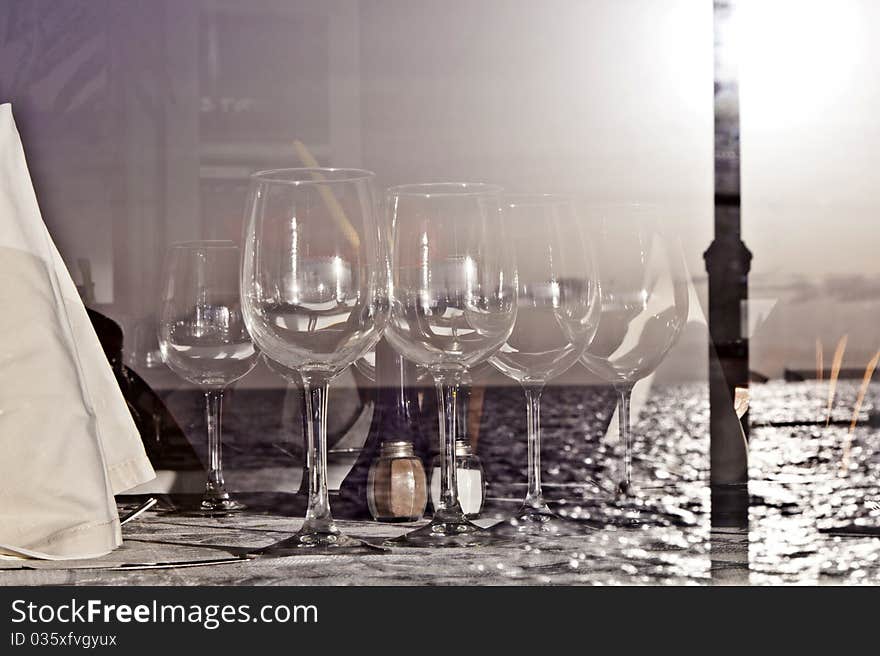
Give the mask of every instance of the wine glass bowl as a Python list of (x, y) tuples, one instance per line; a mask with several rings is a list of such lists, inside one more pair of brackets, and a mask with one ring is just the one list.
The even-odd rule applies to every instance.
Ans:
[(502, 188), (480, 183), (444, 183), (440, 184), (405, 185), (389, 189), (394, 241), (388, 339), (402, 355), (435, 373), (457, 370), (462, 371), (484, 360), (487, 354), (500, 347), (510, 330), (510, 315), (515, 311), (512, 272), (502, 255), (503, 244), (494, 249), (486, 243), (501, 238), (499, 234), (492, 235), (492, 226), (499, 222), (498, 199)]
[(507, 235), (515, 252), (518, 284), (516, 321), (511, 334), (490, 362), (505, 375), (523, 384), (543, 384), (569, 369), (580, 357), (596, 333), (599, 317), (599, 281), (594, 265), (594, 258), (586, 241), (572, 200), (565, 196), (540, 194), (504, 197), (504, 212)]
[[(302, 374), (332, 377), (363, 355), (377, 340), (381, 325), (378, 297), (381, 270), (378, 227), (373, 216), (372, 173), (348, 169), (293, 169), (258, 173), (253, 176), (252, 208), (247, 238), (243, 296), (249, 328), (266, 356)], [(365, 214), (369, 215), (370, 227), (363, 225)]]
[(251, 178), (241, 282), (244, 315), (249, 331), (265, 356), (282, 367), (304, 389), (309, 495), (307, 515), (302, 528), (293, 537), (263, 551), (277, 555), (317, 549), (358, 551), (370, 546), (341, 534), (332, 518), (327, 487), (327, 390), (332, 379), (377, 344), (384, 323), (386, 255), (376, 211), (372, 172), (355, 169), (283, 169), (256, 173)]
[(388, 190), (386, 201), (392, 233), (392, 256), (390, 264), (388, 292), (389, 316), (385, 335), (391, 345), (406, 358), (429, 370), (437, 386), (441, 444), (441, 494), (430, 524), (399, 539), (406, 546), (468, 546), (486, 541), (490, 538), (464, 516), (458, 499), (455, 460), (458, 388), (468, 369), (484, 361), (504, 343), (513, 328), (516, 315), (515, 266), (505, 239), (500, 203), (500, 187), (479, 183), (444, 183), (397, 186)]
[[(629, 279), (612, 275), (616, 267), (626, 267), (627, 263), (606, 261), (601, 265), (608, 275), (603, 275), (601, 311), (597, 334), (583, 359), (588, 368), (605, 381), (614, 385), (632, 384), (654, 372), (675, 344), (687, 318), (688, 308), (688, 295), (680, 255), (670, 251), (671, 247), (660, 242), (658, 234), (655, 242), (644, 251), (639, 259), (629, 265), (643, 270), (642, 279)], [(666, 272), (655, 271), (661, 267), (669, 267)]]
[(208, 433), (208, 481), (200, 507), (201, 511), (222, 513), (245, 508), (242, 504), (230, 498), (223, 479), (221, 449), (221, 422), (223, 389), (249, 372), (257, 363), (258, 353), (246, 329), (243, 317), (238, 282), (240, 251), (231, 241), (194, 241), (171, 245), (166, 258), (158, 335), (161, 356), (169, 368), (179, 376), (205, 390), (206, 398), (206, 421)]

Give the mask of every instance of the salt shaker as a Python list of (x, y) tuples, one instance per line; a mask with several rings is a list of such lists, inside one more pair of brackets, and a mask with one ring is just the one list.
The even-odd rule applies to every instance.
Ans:
[(415, 521), (422, 518), (427, 502), (427, 491), (426, 478), (421, 459), (414, 452), (413, 444), (408, 441), (394, 441), (382, 443), (379, 455), (370, 466), (367, 485), (367, 500), (369, 511), (375, 520), (389, 522)]
[[(469, 441), (458, 439), (455, 444), (455, 453), (458, 499), (466, 518), (475, 518), (479, 516), (483, 506), (485, 495), (485, 478), (481, 460), (473, 451)], [(439, 454), (433, 459), (431, 469), (431, 499), (435, 509), (440, 502), (440, 492), (441, 462)]]

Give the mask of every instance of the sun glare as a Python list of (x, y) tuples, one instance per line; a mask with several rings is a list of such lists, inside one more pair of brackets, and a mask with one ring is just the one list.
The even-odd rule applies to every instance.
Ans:
[(728, 55), (738, 58), (743, 123), (757, 129), (770, 129), (797, 124), (809, 124), (836, 105), (847, 101), (847, 91), (851, 88), (864, 47), (864, 32), (859, 3), (828, 0), (738, 0), (731, 27), (734, 34)]

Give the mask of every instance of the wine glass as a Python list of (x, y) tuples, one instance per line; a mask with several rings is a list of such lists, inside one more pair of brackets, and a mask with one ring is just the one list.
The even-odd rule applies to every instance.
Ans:
[(441, 455), (441, 497), (429, 524), (398, 539), (398, 543), (408, 546), (466, 546), (494, 541), (492, 536), (466, 518), (459, 503), (455, 461), (458, 387), (469, 368), (484, 361), (503, 345), (513, 327), (516, 316), (515, 269), (500, 211), (500, 187), (479, 183), (444, 183), (397, 186), (388, 190), (386, 198), (393, 238), (388, 297), (391, 311), (385, 337), (406, 358), (429, 369), (437, 390)]
[(222, 400), (224, 388), (245, 375), (256, 365), (258, 354), (245, 327), (239, 291), (240, 250), (236, 245), (227, 241), (196, 241), (174, 244), (169, 248), (165, 262), (158, 335), (161, 357), (173, 372), (205, 390), (208, 446), (208, 479), (200, 507), (203, 513), (224, 513), (243, 509), (244, 505), (231, 498), (225, 487), (222, 466), (221, 430)]
[(561, 532), (567, 523), (550, 510), (543, 497), (541, 482), (541, 438), (540, 405), (542, 393), (547, 382), (565, 372), (578, 361), (596, 333), (599, 317), (599, 286), (593, 257), (584, 238), (581, 225), (572, 200), (564, 195), (507, 195), (503, 204), (505, 236), (515, 251), (518, 290), (516, 323), (505, 343), (490, 359), (491, 364), (521, 385), (525, 395), (527, 423), (528, 488), (524, 502), (514, 517), (493, 527), (494, 533), (503, 535), (537, 532)]
[[(625, 507), (632, 496), (632, 445), (630, 427), (630, 400), (633, 387), (640, 380), (655, 371), (679, 337), (688, 317), (688, 288), (686, 268), (679, 240), (662, 225), (658, 208), (640, 205), (594, 207), (591, 211), (591, 235), (595, 241), (601, 275), (601, 312), (597, 334), (581, 360), (589, 370), (614, 388), (618, 396), (618, 419), (623, 458), (614, 486), (618, 501)], [(640, 525), (644, 521), (637, 509), (624, 516), (623, 525)]]
[(341, 533), (332, 518), (327, 485), (327, 395), (330, 381), (374, 346), (379, 339), (387, 308), (384, 292), (387, 258), (375, 209), (372, 173), (361, 169), (277, 169), (254, 174), (251, 179), (241, 283), (244, 314), (251, 335), (265, 356), (285, 368), (304, 391), (304, 411), (307, 449), (308, 503), (304, 525), (295, 535), (264, 550), (262, 554), (285, 555), (304, 551), (355, 552), (371, 549), (370, 545)]

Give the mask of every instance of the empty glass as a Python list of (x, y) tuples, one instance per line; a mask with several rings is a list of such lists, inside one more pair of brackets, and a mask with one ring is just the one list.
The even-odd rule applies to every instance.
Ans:
[(515, 269), (500, 211), (500, 187), (485, 184), (446, 183), (401, 186), (388, 189), (387, 202), (393, 237), (389, 290), (390, 315), (385, 337), (404, 357), (428, 369), (436, 383), (441, 444), (440, 500), (429, 524), (398, 539), (406, 546), (465, 546), (489, 541), (493, 538), (465, 517), (458, 498), (455, 458), (458, 388), (466, 370), (490, 357), (509, 337), (516, 317)]
[[(630, 431), (630, 397), (635, 383), (655, 371), (679, 337), (688, 317), (688, 286), (686, 268), (679, 240), (663, 226), (657, 208), (637, 205), (597, 207), (591, 210), (590, 235), (595, 244), (601, 276), (601, 313), (597, 335), (581, 360), (593, 373), (614, 387), (618, 394), (618, 414), (620, 441), (624, 451), (621, 470), (615, 478), (616, 493), (623, 504), (632, 492), (632, 445)], [(631, 509), (623, 524), (638, 525), (641, 521), (639, 509)]]
[(528, 453), (528, 490), (522, 506), (513, 518), (492, 528), (495, 533), (561, 532), (564, 521), (550, 510), (543, 497), (541, 483), (541, 444), (540, 401), (546, 383), (563, 373), (578, 361), (596, 332), (599, 316), (599, 288), (593, 257), (587, 244), (573, 202), (568, 197), (552, 195), (505, 196), (503, 208), (505, 236), (515, 251), (518, 284), (516, 324), (505, 343), (490, 360), (495, 367), (522, 386), (526, 400)]
[(222, 467), (221, 430), (222, 400), (224, 388), (248, 373), (256, 363), (258, 355), (245, 327), (239, 292), (240, 250), (230, 241), (197, 241), (177, 244), (170, 247), (165, 262), (158, 335), (161, 355), (170, 369), (183, 378), (205, 389), (208, 444), (208, 477), (205, 493), (201, 502), (201, 511), (209, 513), (223, 513), (244, 508), (242, 504), (232, 499), (225, 488)]
[(375, 345), (382, 329), (386, 307), (384, 292), (387, 263), (376, 214), (372, 172), (353, 169), (282, 169), (252, 175), (245, 233), (245, 249), (241, 280), (244, 314), (248, 329), (265, 356), (280, 365), (304, 388), (304, 415), (306, 419), (306, 459), (308, 474), (308, 504), (304, 526), (293, 536), (262, 551), (278, 555), (320, 550), (335, 552), (369, 549), (369, 545), (341, 533), (331, 515), (327, 484), (327, 392), (331, 380)]

